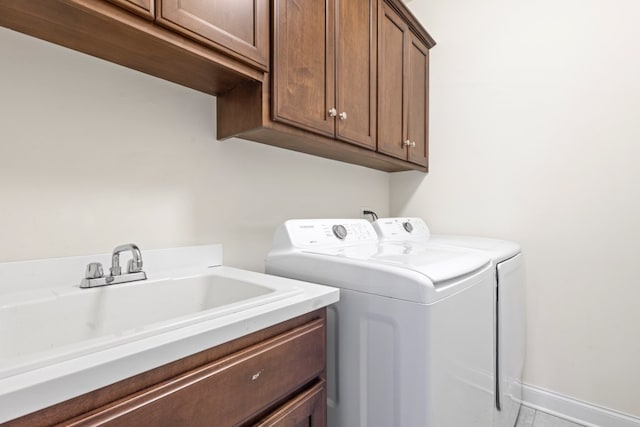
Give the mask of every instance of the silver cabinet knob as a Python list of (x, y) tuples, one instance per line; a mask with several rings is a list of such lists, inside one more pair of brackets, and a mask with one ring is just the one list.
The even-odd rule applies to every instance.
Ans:
[(416, 147), (416, 143), (413, 141), (412, 140), (410, 146), (412, 147)]
[(403, 146), (407, 147), (411, 146), (411, 141), (409, 140), (407, 140), (403, 142)]
[(337, 112), (336, 108), (331, 108), (328, 112), (329, 117), (336, 117), (337, 113)]
[(85, 277), (85, 278), (90, 279), (101, 278), (104, 274), (102, 265), (98, 262), (94, 263), (89, 263), (86, 268)]
[(347, 119), (347, 114), (346, 112), (341, 112), (343, 113), (340, 113), (339, 118), (342, 122), (343, 121)]

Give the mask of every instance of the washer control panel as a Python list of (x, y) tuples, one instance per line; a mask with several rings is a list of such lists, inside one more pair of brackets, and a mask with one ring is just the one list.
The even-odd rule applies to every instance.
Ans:
[(378, 235), (381, 240), (423, 241), (427, 240), (430, 236), (430, 232), (425, 222), (420, 218), (399, 218), (381, 218), (375, 221), (373, 225)]
[(348, 245), (356, 243), (374, 242), (378, 242), (378, 237), (371, 223), (364, 219), (312, 219), (308, 220), (288, 220), (276, 233), (276, 240), (282, 233), (286, 234), (286, 238), (292, 246), (304, 248), (323, 246), (335, 246)]

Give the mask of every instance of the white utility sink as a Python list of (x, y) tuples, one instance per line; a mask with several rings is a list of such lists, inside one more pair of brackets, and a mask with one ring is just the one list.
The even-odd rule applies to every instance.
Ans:
[(136, 339), (194, 323), (215, 318), (301, 293), (302, 289), (294, 286), (284, 287), (268, 286), (216, 275), (214, 268), (212, 274), (174, 279), (141, 281), (87, 289), (49, 290), (35, 299), (33, 293), (28, 300), (4, 304), (0, 303), (0, 378), (60, 360), (117, 345)]
[(142, 251), (147, 280), (90, 288), (80, 288), (79, 283), (87, 264), (97, 262), (110, 266), (112, 254), (0, 263), (0, 409), (0, 424), (46, 407), (86, 393), (326, 306), (338, 301), (339, 291), (334, 288), (223, 266), (221, 245), (200, 246)]

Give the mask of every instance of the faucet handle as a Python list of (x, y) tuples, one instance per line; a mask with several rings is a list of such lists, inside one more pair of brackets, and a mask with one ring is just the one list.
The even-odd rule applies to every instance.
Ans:
[(95, 263), (89, 263), (86, 268), (85, 277), (85, 278), (90, 279), (101, 278), (104, 274), (102, 264), (98, 262), (93, 262)]
[(135, 259), (131, 259), (128, 261), (127, 268), (127, 273), (133, 273), (140, 272), (142, 271), (143, 263), (141, 259), (136, 261)]

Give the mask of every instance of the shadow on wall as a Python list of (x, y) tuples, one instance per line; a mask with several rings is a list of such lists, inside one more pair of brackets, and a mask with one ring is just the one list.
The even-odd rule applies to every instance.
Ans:
[(419, 189), (426, 184), (429, 175), (416, 171), (408, 171), (406, 172), (397, 172), (391, 174), (390, 185), (390, 216), (421, 216), (420, 200), (416, 200), (416, 196), (422, 194)]

